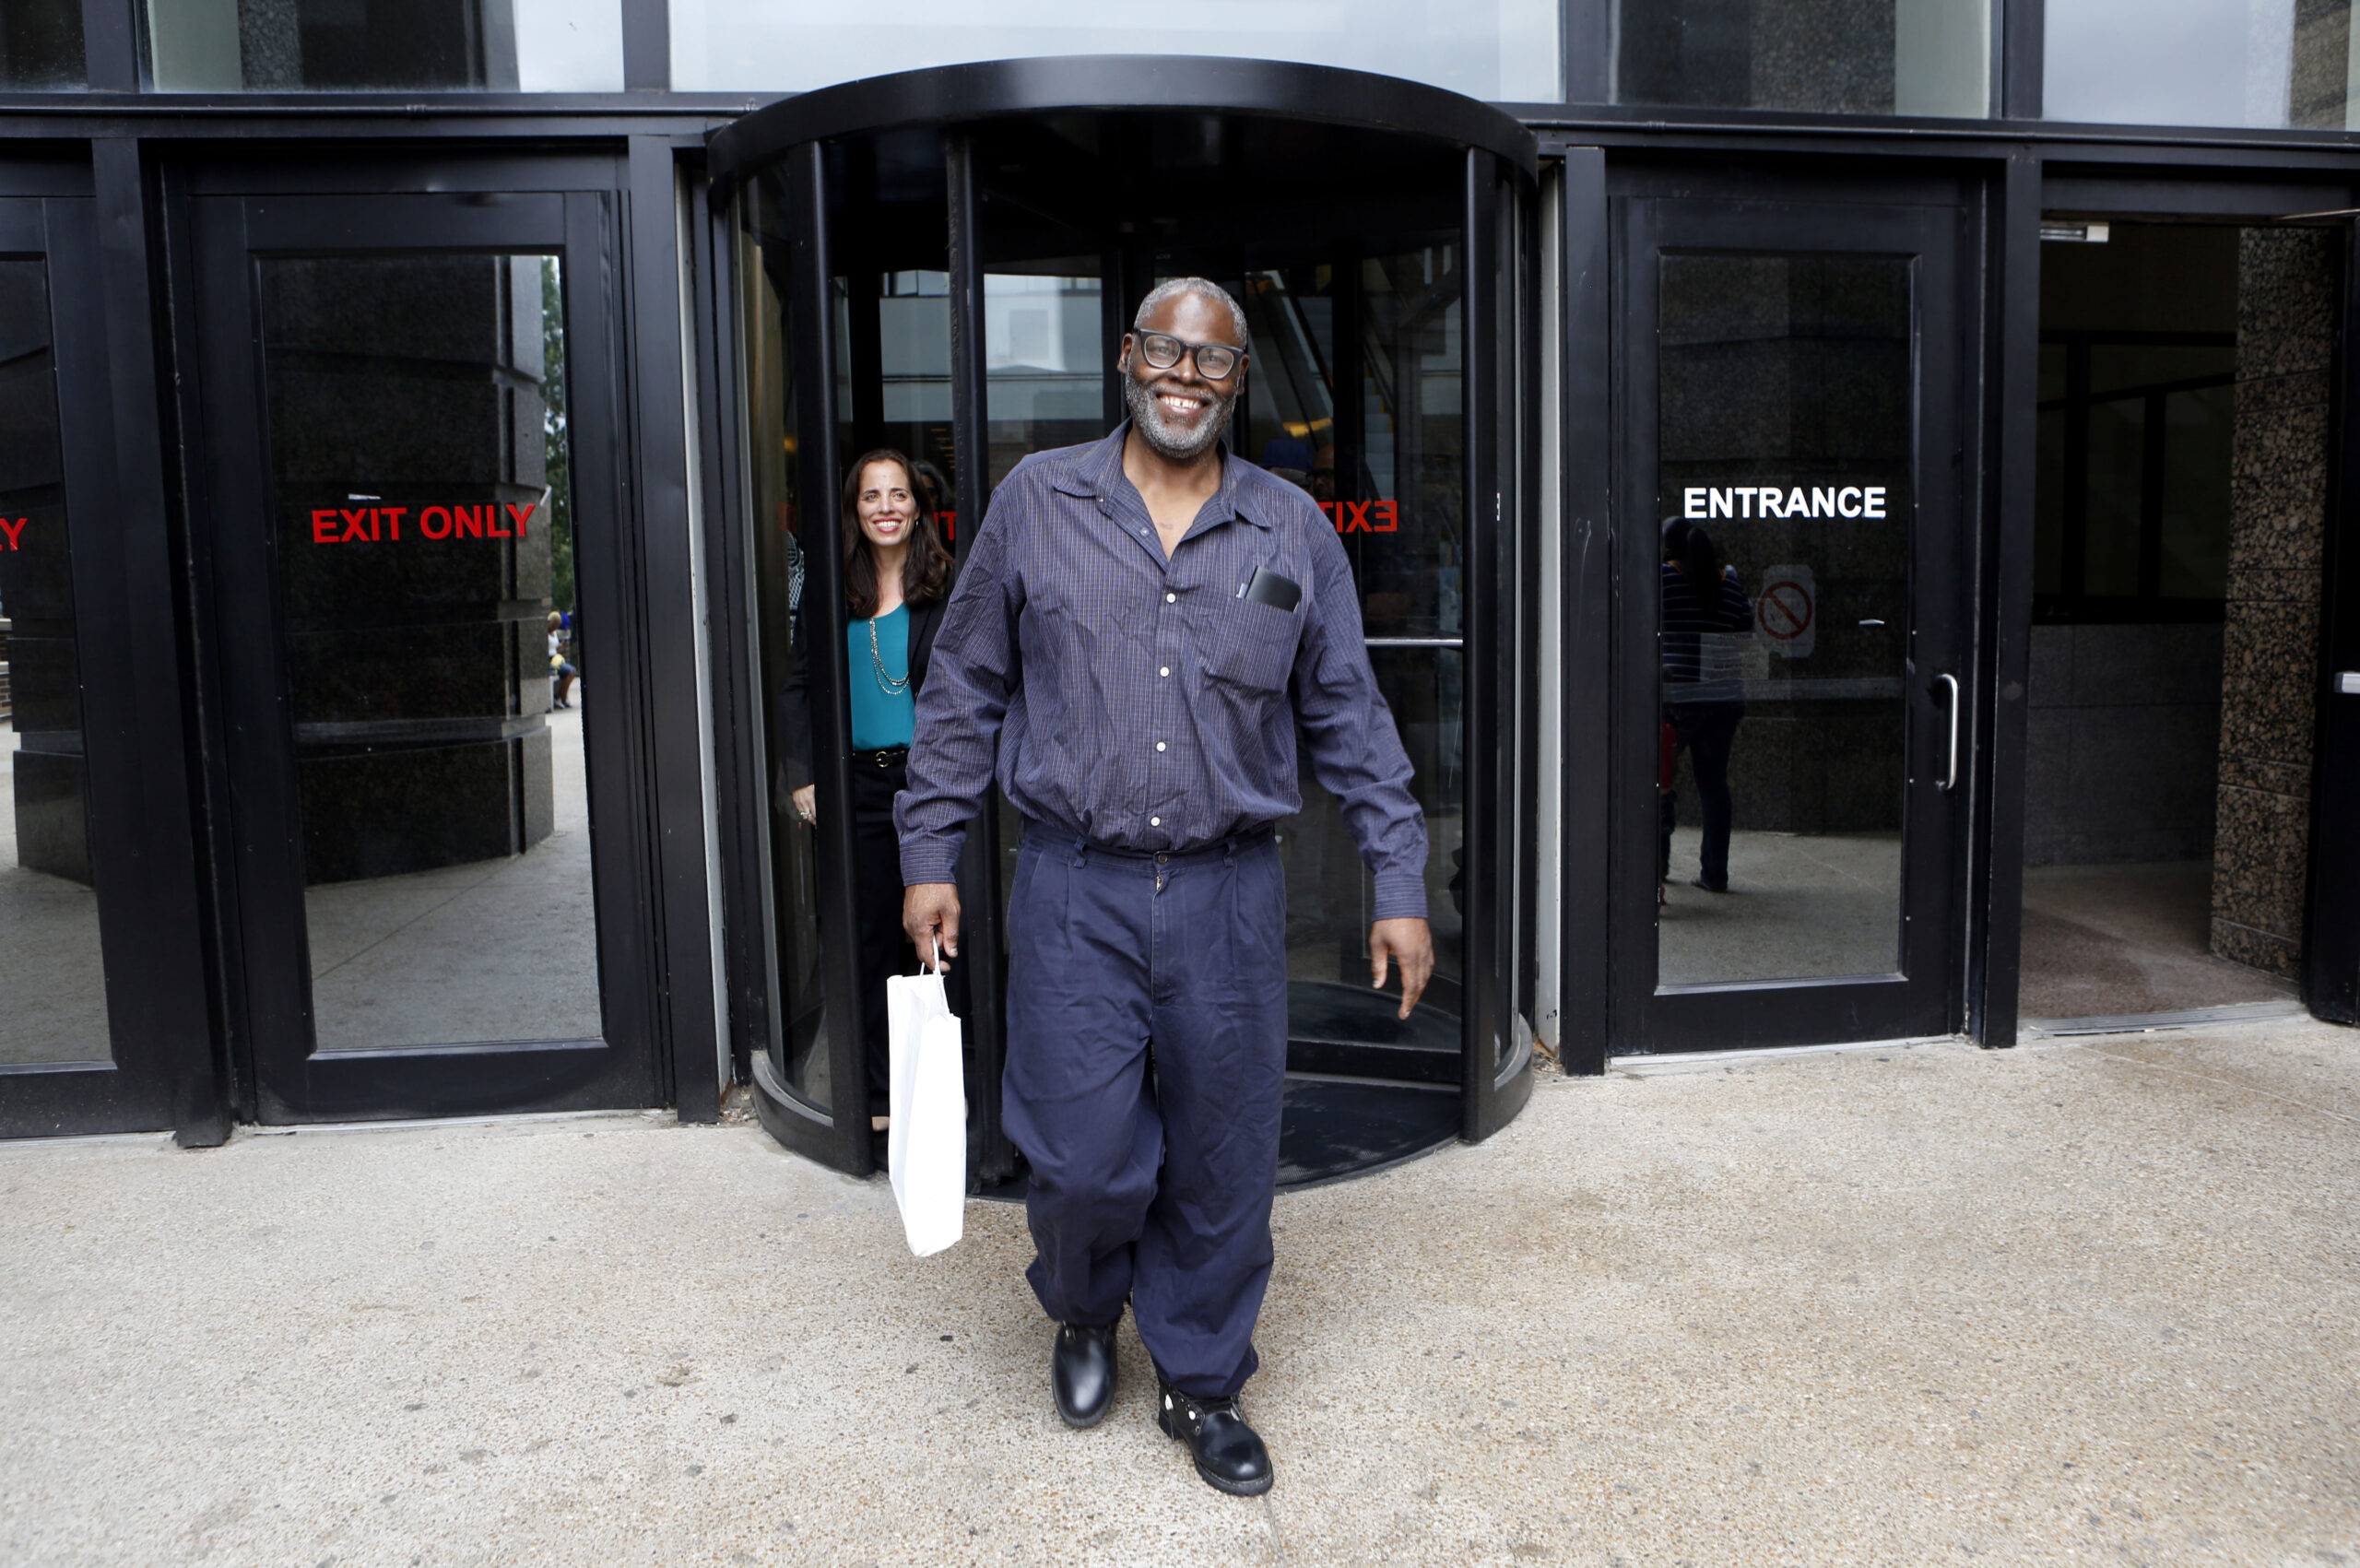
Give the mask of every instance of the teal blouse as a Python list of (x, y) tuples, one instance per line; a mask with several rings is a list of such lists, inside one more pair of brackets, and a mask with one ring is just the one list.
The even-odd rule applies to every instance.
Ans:
[(910, 618), (905, 605), (875, 620), (875, 654), (870, 643), (871, 621), (855, 619), (848, 626), (847, 641), (852, 744), (856, 750), (879, 750), (911, 745), (914, 730), (914, 693), (905, 687), (896, 694), (887, 690), (877, 667), (881, 661), (885, 677), (903, 682), (910, 674), (908, 649)]

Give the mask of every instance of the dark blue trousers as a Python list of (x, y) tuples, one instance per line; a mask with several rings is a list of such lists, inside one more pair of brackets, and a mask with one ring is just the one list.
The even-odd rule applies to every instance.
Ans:
[(1026, 1274), (1047, 1315), (1065, 1323), (1112, 1325), (1129, 1301), (1145, 1347), (1179, 1388), (1203, 1397), (1236, 1393), (1259, 1364), (1251, 1339), (1274, 1256), (1270, 1231), (1286, 1050), (1285, 890), (1279, 849), (1268, 833), (1186, 854), (1141, 857), (1110, 853), (1056, 827), (1028, 821), (1011, 891), (1004, 1127), (1031, 1163), (1028, 1217), (1037, 1256)]

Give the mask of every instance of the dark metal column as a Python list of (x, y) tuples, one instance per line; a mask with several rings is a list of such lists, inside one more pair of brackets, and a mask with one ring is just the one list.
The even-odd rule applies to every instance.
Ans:
[[(1986, 1047), (2013, 1045), (2018, 1029), (2029, 668), (2037, 427), (2041, 168), (2035, 157), (2012, 157), (1996, 186), (1996, 221), (1988, 242), (1998, 265), (1996, 353), (1987, 409), (1995, 434), (1998, 474), (1980, 587), (1990, 607), (1980, 622), (1983, 704), (1976, 730), (1989, 741), (1974, 749), (1973, 784), (1979, 819), (1971, 825), (1967, 887), (1971, 890), (1965, 1018), (1967, 1032)], [(2068, 494), (2074, 491), (2069, 457)]]
[(1514, 1110), (1499, 1091), (1519, 1070), (1502, 961), (1507, 933), (1501, 918), (1504, 878), (1499, 855), (1504, 785), (1511, 776), (1500, 759), (1504, 666), (1502, 575), (1509, 496), (1499, 423), (1514, 412), (1503, 405), (1504, 371), (1514, 357), (1504, 353), (1501, 229), (1504, 208), (1499, 163), (1487, 152), (1470, 149), (1465, 158), (1461, 384), (1464, 542), (1459, 564), (1465, 606), (1462, 713), (1465, 800), (1462, 1055), (1462, 1136), (1474, 1142), (1499, 1129)]
[[(998, 795), (993, 788), (969, 827), (962, 863), (962, 944), (969, 994), (968, 1040), (974, 1064), (974, 1123), (981, 1147), (974, 1154), (977, 1180), (986, 1187), (1005, 1180), (1015, 1172), (1014, 1152), (1002, 1129), (999, 1088), (1005, 1056), (1004, 943), (1002, 938)], [(954, 133), (946, 137), (949, 234), (953, 444), (962, 554), (979, 535), (989, 498), (984, 289), (980, 204), (972, 137)]]
[(1613, 572), (1610, 477), (1614, 455), (1611, 418), (1612, 309), (1606, 160), (1601, 147), (1574, 147), (1565, 152), (1563, 280), (1564, 302), (1560, 473), (1563, 618), (1561, 667), (1563, 883), (1561, 898), (1559, 1055), (1565, 1073), (1592, 1075), (1605, 1072), (1611, 1027), (1613, 755)]
[(818, 914), (832, 1088), (829, 1103), (840, 1167), (858, 1175), (872, 1172), (859, 975), (849, 751), (845, 621), (834, 368), (837, 351), (830, 291), (829, 207), (822, 146), (813, 142), (794, 149), (786, 162), (793, 216), (791, 328), (800, 348), (795, 360), (808, 578), (801, 604), (810, 669), (814, 776), (817, 786)]

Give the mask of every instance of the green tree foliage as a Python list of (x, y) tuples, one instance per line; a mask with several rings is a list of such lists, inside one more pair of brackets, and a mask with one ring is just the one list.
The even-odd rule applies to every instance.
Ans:
[(576, 607), (574, 539), (570, 498), (569, 426), (561, 280), (558, 257), (542, 258), (542, 292), (544, 343), (543, 396), (547, 442), (547, 477), (550, 489), (549, 503), (553, 608), (571, 613)]

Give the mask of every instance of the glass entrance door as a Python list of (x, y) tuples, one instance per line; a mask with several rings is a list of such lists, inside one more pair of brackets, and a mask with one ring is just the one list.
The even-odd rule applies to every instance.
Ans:
[(1963, 840), (1972, 696), (1963, 607), (1973, 580), (1960, 407), (1960, 208), (1938, 204), (1882, 207), (1635, 197), (1624, 205), (1627, 451), (1634, 501), (1626, 511), (1619, 902), (1622, 929), (1647, 936), (1617, 953), (1619, 1034), (1656, 1050), (1937, 1034), (1955, 1026), (1956, 847)]
[(0, 938), (11, 959), (6, 1004), (0, 1008), (0, 1138), (163, 1129), (205, 1140), (212, 1120), (204, 1072), (187, 1060), (204, 1048), (204, 977), (197, 949), (188, 819), (177, 791), (164, 801), (148, 781), (179, 776), (179, 715), (156, 685), (170, 686), (171, 623), (162, 530), (145, 531), (153, 511), (126, 502), (118, 442), (138, 440), (121, 421), (107, 337), (96, 202), (88, 196), (0, 196)]
[(601, 194), (201, 196), (192, 203), (201, 403), (189, 413), (208, 460), (197, 531), (222, 723), (218, 782), (234, 834), (229, 923), (260, 1121), (650, 1104), (662, 1098), (654, 1049), (643, 798), (634, 756), (638, 692), (612, 388), (612, 210)]

